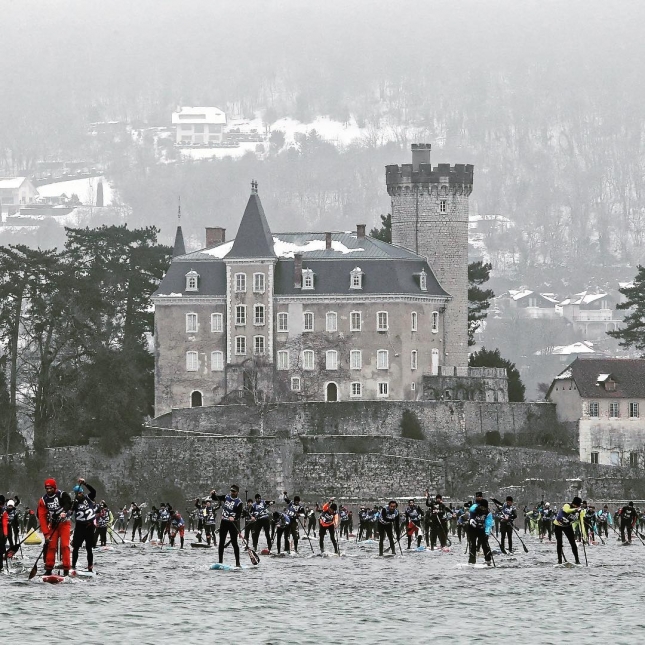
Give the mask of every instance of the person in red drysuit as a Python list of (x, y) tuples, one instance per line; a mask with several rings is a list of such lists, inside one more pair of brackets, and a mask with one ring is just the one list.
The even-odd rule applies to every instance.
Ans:
[(68, 575), (71, 564), (70, 553), (70, 540), (71, 526), (68, 514), (72, 506), (72, 502), (69, 493), (58, 490), (56, 482), (52, 477), (45, 481), (45, 493), (39, 501), (37, 511), (39, 522), (45, 538), (45, 575), (51, 575), (54, 567), (59, 540), (63, 567), (63, 575)]

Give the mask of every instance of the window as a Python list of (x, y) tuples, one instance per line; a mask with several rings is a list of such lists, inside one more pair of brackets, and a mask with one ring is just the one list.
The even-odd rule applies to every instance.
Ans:
[(377, 312), (377, 331), (388, 331), (388, 313), (384, 311), (380, 311), (382, 312)]
[(303, 322), (303, 331), (308, 332), (314, 331), (314, 314), (311, 312), (305, 312)]
[(265, 273), (253, 273), (253, 293), (265, 293)]
[(618, 418), (619, 416), (619, 403), (617, 402), (613, 402), (609, 404), (609, 417), (612, 418)]
[(418, 366), (418, 354), (417, 350), (412, 350), (411, 353), (411, 370), (416, 370)]
[(639, 404), (634, 402), (630, 402), (629, 405), (629, 417), (632, 418), (638, 418), (639, 416)]
[(335, 350), (328, 350), (326, 353), (326, 370), (338, 370), (338, 352)]
[(418, 328), (418, 317), (417, 312), (412, 312), (411, 315), (411, 330), (412, 332), (416, 332)]
[(362, 281), (363, 273), (362, 271), (358, 266), (350, 272), (350, 289), (362, 289)]
[(358, 370), (362, 369), (362, 354), (361, 350), (350, 350), (350, 369), (354, 370)]
[(195, 313), (187, 313), (186, 316), (186, 333), (196, 333), (198, 329), (198, 315)]
[(610, 465), (615, 466), (620, 466), (620, 453), (615, 451), (610, 453)]
[(302, 290), (314, 290), (314, 272), (310, 269), (303, 269), (302, 274)]
[(289, 354), (288, 350), (281, 350), (277, 352), (277, 370), (288, 370), (289, 366)]
[(186, 274), (186, 286), (185, 291), (198, 291), (198, 282), (199, 274), (192, 270)]
[(389, 354), (388, 350), (377, 350), (377, 369), (389, 369)]
[(204, 132), (204, 125), (202, 124), (195, 124), (194, 127), (194, 133), (199, 134), (203, 134)]
[(265, 355), (265, 336), (254, 336), (254, 355)]
[(411, 391), (416, 391), (416, 384), (417, 383), (413, 382), (411, 384)]
[(438, 332), (439, 322), (439, 313), (435, 311), (436, 312), (432, 312), (431, 319), (431, 329), (432, 333), (436, 333)]
[(235, 355), (246, 355), (246, 336), (235, 336)]
[(419, 276), (419, 281), (420, 289), (423, 291), (427, 291), (427, 275), (424, 269), (423, 268)]
[(446, 213), (447, 211), (447, 200), (445, 199), (441, 199), (440, 201), (439, 208), (439, 212), (442, 213)]
[(591, 452), (591, 458), (590, 460), (592, 464), (596, 464), (600, 463), (598, 461), (599, 453), (597, 452)]
[(223, 351), (212, 351), (211, 354), (211, 371), (223, 371), (224, 367)]
[(246, 273), (235, 273), (235, 292), (246, 292)]
[(634, 468), (638, 468), (639, 462), (639, 456), (637, 452), (631, 452), (630, 455), (630, 467)]
[(223, 314), (219, 313), (212, 313), (211, 316), (211, 332), (223, 332)]
[(533, 308), (537, 307), (538, 306), (538, 302), (537, 297), (532, 297), (532, 296), (528, 298), (528, 307)]
[(236, 305), (236, 315), (235, 324), (239, 326), (246, 325), (246, 305)]
[(599, 415), (599, 406), (598, 402), (590, 402), (588, 406), (589, 414), (590, 417), (598, 417)]
[(193, 391), (191, 394), (191, 407), (201, 407), (203, 404), (203, 397), (201, 392), (197, 391)]
[(300, 377), (292, 377), (291, 380), (291, 390), (294, 391), (300, 391), (301, 389), (301, 381)]
[(303, 350), (303, 370), (314, 370), (314, 365), (315, 361), (314, 350)]
[(378, 396), (382, 397), (386, 397), (389, 396), (389, 383), (387, 382), (379, 382), (378, 385)]
[(194, 351), (187, 351), (186, 354), (186, 371), (198, 371), (198, 352)]
[(336, 312), (327, 312), (326, 317), (326, 332), (337, 332), (337, 316)]
[(254, 323), (256, 326), (265, 325), (265, 306), (261, 304), (255, 304), (254, 307)]
[(350, 396), (354, 398), (357, 398), (362, 396), (362, 384), (359, 382), (352, 382), (351, 385)]
[(362, 316), (361, 312), (350, 312), (350, 331), (361, 331), (362, 321)]
[(288, 332), (288, 313), (284, 312), (277, 313), (277, 332)]

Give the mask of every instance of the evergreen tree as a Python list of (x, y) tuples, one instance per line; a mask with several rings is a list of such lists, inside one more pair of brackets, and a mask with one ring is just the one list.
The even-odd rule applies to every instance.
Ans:
[(391, 213), (386, 215), (381, 215), (381, 228), (372, 228), (369, 235), (374, 238), (388, 243), (392, 243), (391, 220)]
[(487, 311), (490, 306), (490, 299), (494, 297), (494, 292), (489, 289), (485, 290), (480, 288), (480, 285), (488, 281), (492, 267), (491, 263), (484, 263), (479, 261), (468, 264), (468, 279), (469, 283), (468, 294), (468, 342), (469, 346), (475, 345), (474, 335), (480, 324), (487, 316)]
[(500, 356), (499, 349), (489, 350), (483, 349), (470, 355), (469, 362), (469, 367), (497, 367), (506, 369), (508, 377), (508, 394), (510, 402), (523, 402), (525, 399), (525, 387), (521, 380), (520, 374), (514, 363)]
[(633, 282), (632, 286), (623, 287), (618, 290), (626, 297), (626, 301), (618, 304), (616, 308), (622, 310), (632, 310), (624, 319), (622, 328), (613, 331), (607, 331), (608, 335), (619, 340), (620, 346), (626, 348), (632, 347), (641, 351), (645, 350), (645, 267), (638, 264), (638, 273)]

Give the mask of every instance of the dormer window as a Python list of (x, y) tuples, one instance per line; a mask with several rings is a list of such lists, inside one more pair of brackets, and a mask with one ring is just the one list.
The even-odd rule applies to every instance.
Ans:
[(302, 290), (314, 290), (314, 272), (310, 269), (302, 269)]
[(419, 279), (420, 289), (423, 291), (427, 291), (427, 275), (424, 269), (423, 268), (421, 272), (419, 275)]
[(350, 273), (350, 289), (363, 289), (362, 279), (363, 281), (363, 271), (359, 267), (355, 267)]
[(185, 290), (188, 291), (197, 292), (198, 288), (199, 274), (193, 270), (190, 270), (186, 275), (186, 285)]

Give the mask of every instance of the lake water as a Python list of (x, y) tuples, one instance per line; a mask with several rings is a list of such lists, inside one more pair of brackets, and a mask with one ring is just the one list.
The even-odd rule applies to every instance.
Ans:
[[(0, 576), (2, 643), (129, 643), (157, 645), (173, 641), (186, 645), (206, 643), (383, 643), (395, 641), (420, 644), (442, 637), (444, 643), (604, 643), (636, 645), (645, 642), (643, 603), (645, 575), (645, 546), (638, 542), (623, 548), (612, 533), (606, 545), (587, 547), (589, 568), (555, 568), (555, 543), (540, 543), (536, 537), (527, 536), (528, 556), (520, 550), (516, 556), (495, 555), (496, 568), (476, 569), (465, 566), (467, 557), (455, 538), (451, 553), (404, 551), (402, 557), (378, 558), (378, 545), (340, 541), (345, 557), (312, 557), (307, 541), (301, 541), (298, 557), (263, 557), (258, 567), (252, 567), (242, 551), (243, 571), (211, 571), (208, 566), (217, 560), (215, 549), (190, 549), (193, 534), (188, 532), (185, 550), (165, 550), (152, 546), (121, 545), (110, 551), (98, 551), (94, 560), (98, 578), (55, 585), (44, 584), (37, 578), (27, 583), (27, 576), (40, 547), (26, 547), (24, 560), (15, 560), (12, 574)], [(230, 547), (224, 561), (234, 564)], [(571, 559), (567, 544), (564, 555)], [(79, 564), (85, 564), (82, 550)]]

